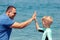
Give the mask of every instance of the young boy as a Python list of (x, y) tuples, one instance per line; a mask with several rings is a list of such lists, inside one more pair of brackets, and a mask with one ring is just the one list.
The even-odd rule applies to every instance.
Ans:
[(42, 23), (44, 28), (40, 28), (36, 19), (35, 18), (36, 28), (39, 32), (43, 32), (42, 40), (52, 40), (52, 32), (50, 28), (51, 23), (52, 25), (53, 19), (49, 16), (44, 16), (42, 19)]

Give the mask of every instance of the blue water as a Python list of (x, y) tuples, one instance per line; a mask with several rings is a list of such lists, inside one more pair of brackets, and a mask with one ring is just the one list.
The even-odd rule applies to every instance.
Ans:
[[(41, 17), (42, 19), (42, 17), (47, 15), (53, 17), (53, 22), (51, 26), (51, 27), (53, 31), (53, 40), (60, 40), (60, 0), (0, 0), (0, 14), (5, 13), (6, 9), (9, 5), (11, 5), (15, 6), (17, 10), (17, 14), (15, 18), (15, 21), (19, 22), (23, 22), (27, 20), (32, 17), (34, 11), (37, 11), (37, 17), (39, 25), (42, 27)], [(25, 28), (21, 29), (13, 29), (13, 30), (11, 34), (10, 40), (41, 40), (42, 36), (42, 33), (41, 33), (36, 30), (34, 20), (30, 25)]]

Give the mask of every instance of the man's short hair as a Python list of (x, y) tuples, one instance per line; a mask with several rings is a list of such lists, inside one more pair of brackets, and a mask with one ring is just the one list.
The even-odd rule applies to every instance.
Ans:
[(8, 6), (8, 7), (6, 11), (6, 12), (11, 9), (13, 8), (17, 9), (13, 6)]

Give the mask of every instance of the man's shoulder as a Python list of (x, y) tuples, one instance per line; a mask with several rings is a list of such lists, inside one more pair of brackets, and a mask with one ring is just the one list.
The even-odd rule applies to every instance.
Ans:
[(5, 17), (6, 15), (5, 14), (1, 14), (0, 17), (1, 18)]
[(0, 15), (0, 22), (2, 22), (8, 20), (8, 18), (5, 14), (1, 14), (3, 15)]
[(6, 14), (2, 14), (1, 16), (0, 14), (0, 19), (7, 19), (8, 18)]

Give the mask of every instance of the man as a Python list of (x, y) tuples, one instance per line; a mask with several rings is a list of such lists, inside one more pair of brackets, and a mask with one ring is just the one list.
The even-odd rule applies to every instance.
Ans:
[(1, 15), (0, 16), (0, 40), (9, 40), (12, 29), (13, 28), (20, 28), (21, 29), (25, 27), (31, 23), (36, 17), (36, 13), (33, 14), (35, 15), (31, 16), (33, 17), (28, 20), (24, 22), (20, 23), (16, 22), (13, 20), (16, 14), (16, 8), (13, 6), (9, 6), (6, 11), (7, 12)]

